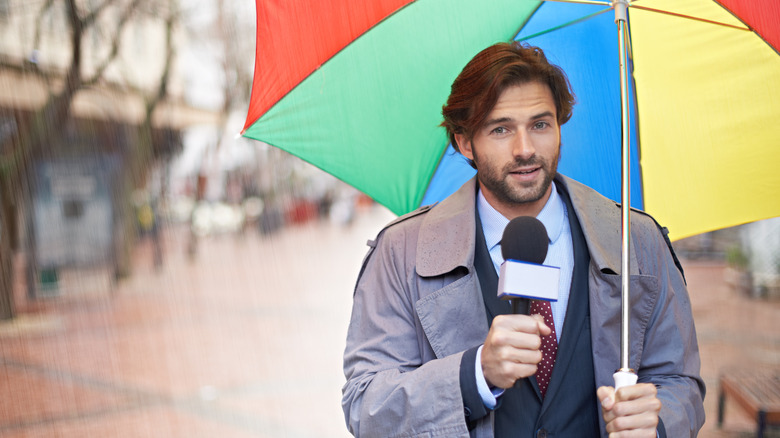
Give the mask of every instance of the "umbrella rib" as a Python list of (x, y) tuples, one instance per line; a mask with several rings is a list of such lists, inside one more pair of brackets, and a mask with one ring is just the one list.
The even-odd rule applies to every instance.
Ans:
[(723, 26), (746, 31), (751, 31), (750, 28), (730, 24), (688, 15), (646, 7), (632, 4), (630, 8), (635, 8), (652, 12), (660, 13), (662, 14), (679, 17), (707, 23)]
[[(518, 41), (525, 41), (557, 30), (563, 28), (585, 21), (611, 10), (613, 9), (610, 7), (587, 15), (551, 28), (523, 37)], [(563, 1), (561, 0), (550, 0), (553, 1)]]

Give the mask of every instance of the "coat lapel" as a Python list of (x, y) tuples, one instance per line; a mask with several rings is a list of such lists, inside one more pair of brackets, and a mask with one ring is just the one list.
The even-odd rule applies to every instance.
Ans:
[[(555, 180), (562, 183), (570, 196), (573, 208), (583, 232), (591, 259), (589, 270), (589, 298), (591, 335), (594, 369), (597, 386), (614, 384), (611, 374), (620, 366), (621, 264), (621, 224), (620, 205), (598, 194), (593, 189), (559, 174)], [(630, 297), (631, 317), (631, 367), (638, 370), (641, 362), (644, 335), (657, 299), (656, 293), (632, 293)], [(632, 227), (630, 247), (630, 291), (655, 291), (659, 288), (657, 276), (645, 274), (639, 271), (635, 242), (652, 240), (651, 236), (637, 236), (638, 228)]]
[(425, 216), (419, 232), (416, 261), (417, 274), (423, 277), (433, 277), (446, 274), (460, 267), (469, 269), (473, 266), (475, 242), (475, 226), (476, 179), (473, 178), (452, 195), (432, 208)]
[[(569, 195), (577, 221), (582, 229), (586, 241), (592, 264), (600, 271), (606, 273), (620, 275), (621, 269), (621, 228), (620, 205), (600, 195), (592, 189), (580, 183), (562, 175), (558, 174), (555, 181), (563, 186)], [(630, 246), (630, 267), (632, 275), (638, 274), (638, 265), (636, 257), (636, 250), (632, 239)]]

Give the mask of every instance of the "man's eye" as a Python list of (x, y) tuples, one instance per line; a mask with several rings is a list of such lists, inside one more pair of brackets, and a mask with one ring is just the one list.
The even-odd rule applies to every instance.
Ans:
[(497, 127), (492, 130), (492, 133), (497, 134), (505, 134), (507, 131), (507, 129), (503, 127)]
[(544, 121), (539, 121), (534, 124), (534, 129), (543, 129), (551, 125), (548, 122)]

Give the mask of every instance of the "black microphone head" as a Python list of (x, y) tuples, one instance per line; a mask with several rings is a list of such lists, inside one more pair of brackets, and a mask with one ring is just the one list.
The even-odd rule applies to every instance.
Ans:
[(542, 223), (534, 217), (528, 216), (519, 216), (509, 222), (504, 231), (502, 236), (501, 245), (502, 255), (505, 260), (514, 260), (536, 264), (542, 264), (546, 256), (548, 249), (548, 235), (546, 229)]

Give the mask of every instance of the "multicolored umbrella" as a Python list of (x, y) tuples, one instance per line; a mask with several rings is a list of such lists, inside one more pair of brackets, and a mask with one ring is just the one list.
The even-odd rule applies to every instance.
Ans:
[[(473, 175), (473, 170), (448, 146), (440, 112), (454, 78), (473, 55), (494, 42), (521, 39), (543, 48), (550, 59), (567, 71), (578, 100), (572, 119), (563, 127), (560, 171), (619, 201), (620, 197), (620, 141), (621, 135), (617, 33), (609, 3), (579, 4), (514, 0), (373, 0), (337, 0), (326, 2), (291, 2), (257, 0), (258, 23), (256, 69), (249, 112), (243, 134), (286, 150), (353, 185), (399, 215), (447, 196)], [(633, 65), (632, 104), (632, 206), (648, 211), (671, 230), (673, 239), (780, 215), (780, 173), (774, 169), (780, 160), (780, 7), (776, 2), (735, 0), (640, 0), (630, 3), (630, 51)]]

